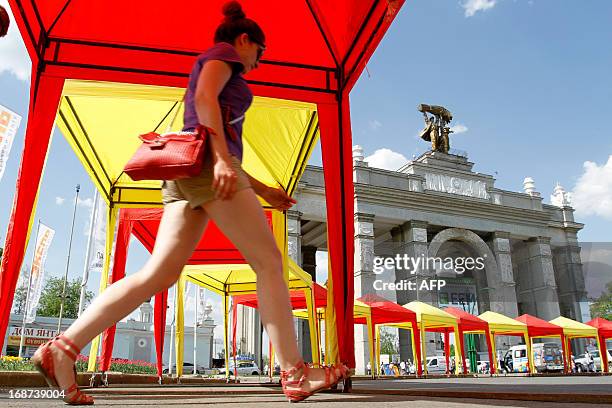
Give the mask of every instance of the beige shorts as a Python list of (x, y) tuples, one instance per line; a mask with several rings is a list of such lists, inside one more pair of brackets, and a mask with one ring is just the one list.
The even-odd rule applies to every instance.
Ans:
[[(178, 201), (187, 201), (192, 209), (195, 209), (207, 202), (215, 199), (215, 192), (212, 188), (213, 176), (213, 160), (209, 150), (205, 157), (201, 174), (195, 177), (175, 180), (167, 180), (162, 182), (162, 201), (164, 205), (170, 203)], [(231, 154), (231, 164), (237, 175), (236, 186), (236, 191), (248, 188), (252, 188), (246, 172), (242, 169), (241, 164), (237, 157)]]

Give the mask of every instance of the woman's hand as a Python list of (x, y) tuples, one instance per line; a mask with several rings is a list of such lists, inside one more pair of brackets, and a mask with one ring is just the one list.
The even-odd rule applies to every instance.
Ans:
[(268, 187), (259, 195), (275, 209), (280, 211), (284, 211), (289, 209), (298, 202), (288, 195), (283, 189), (279, 188)]
[(215, 198), (223, 200), (232, 198), (236, 190), (237, 175), (230, 162), (227, 160), (219, 158), (214, 165), (214, 173), (212, 187), (215, 192)]

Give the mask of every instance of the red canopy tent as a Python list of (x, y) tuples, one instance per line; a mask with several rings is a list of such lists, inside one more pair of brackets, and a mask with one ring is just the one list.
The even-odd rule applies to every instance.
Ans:
[[(130, 235), (134, 234), (150, 253), (153, 249), (163, 210), (158, 208), (143, 209), (131, 208), (122, 208), (119, 214), (119, 222), (112, 273), (108, 284), (116, 282), (124, 277)], [(243, 264), (247, 262), (211, 219), (200, 241), (188, 263), (189, 265), (226, 263)], [(158, 376), (162, 376), (162, 358), (163, 352), (168, 290), (155, 294), (154, 317), (154, 327)], [(103, 332), (100, 368), (101, 372), (108, 371), (112, 353), (116, 326), (114, 325)], [(265, 211), (266, 216), (271, 226), (272, 211)]]
[[(225, 0), (212, 0), (205, 2), (177, 1), (170, 3), (154, 0), (143, 3), (112, 0), (104, 2), (73, 2), (69, 0), (8, 0), (32, 61), (32, 72), (28, 121), (15, 197), (8, 228), (0, 278), (0, 289), (5, 295), (0, 300), (0, 342), (4, 339), (19, 272), (22, 262), (49, 140), (65, 79), (81, 79), (185, 87), (194, 57), (212, 44), (213, 32), (221, 18), (220, 9)], [(259, 69), (247, 77), (255, 95), (317, 103), (321, 134), (323, 163), (327, 201), (327, 221), (330, 273), (329, 295), (336, 342), (331, 352), (332, 360), (354, 367), (353, 315), (353, 212), (352, 147), (349, 93), (404, 2), (400, 0), (341, 0), (267, 1), (243, 0), (243, 6), (248, 16), (257, 21), (266, 33), (268, 49)]]
[[(597, 328), (600, 345), (603, 345), (602, 349), (607, 351), (606, 343), (606, 339), (612, 338), (612, 321), (611, 321), (598, 317), (585, 323), (590, 326)], [(608, 363), (608, 358), (607, 353), (603, 352), (601, 357), (602, 361), (602, 367), (603, 367), (607, 367)], [(605, 370), (602, 368), (602, 372)]]
[[(565, 340), (563, 328), (544, 320), (528, 314), (524, 314), (514, 319), (527, 325), (529, 341), (535, 337), (559, 337), (562, 345), (565, 345)], [(567, 352), (564, 352), (563, 359), (564, 371), (568, 370)], [(531, 370), (535, 370), (534, 366)]]
[[(488, 322), (485, 321), (476, 316), (456, 307), (446, 307), (441, 309), (457, 318), (460, 344), (462, 355), (467, 355), (463, 353), (465, 348), (464, 343), (464, 334), (467, 333), (483, 332), (485, 336), (486, 340), (491, 370), (491, 374), (495, 374), (496, 368), (494, 362), (492, 350), (491, 339)], [(449, 367), (450, 344), (449, 341), (449, 330), (444, 331), (445, 339), (444, 337), (445, 346), (446, 366)], [(463, 368), (464, 374), (467, 374), (467, 365), (463, 363)]]
[[(318, 283), (313, 282), (314, 308), (324, 308), (327, 304), (327, 289)], [(290, 290), (290, 301), (293, 309), (307, 309), (306, 298), (303, 290)], [(234, 304), (248, 306), (257, 309), (258, 305), (257, 294), (244, 294), (242, 295), (233, 296)]]
[[(416, 313), (378, 295), (369, 293), (357, 299), (357, 300), (369, 306), (371, 311), (373, 329), (377, 324), (404, 323), (410, 323), (412, 327), (412, 335), (414, 339), (416, 360), (415, 364), (417, 371), (417, 376), (422, 376), (422, 365), (419, 363), (422, 361), (421, 350), (419, 346), (421, 342)], [(355, 318), (355, 323), (366, 324), (366, 317)], [(376, 339), (375, 333), (371, 333), (371, 338)]]

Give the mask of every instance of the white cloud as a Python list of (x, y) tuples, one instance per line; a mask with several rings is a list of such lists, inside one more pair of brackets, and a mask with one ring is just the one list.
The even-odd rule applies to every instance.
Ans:
[(593, 215), (601, 217), (608, 220), (612, 220), (612, 155), (609, 155), (607, 163), (600, 165), (594, 162), (588, 161), (584, 162), (583, 166), (584, 172), (579, 178), (572, 192), (572, 202), (577, 213), (584, 216)]
[(0, 5), (4, 6), (8, 13), (11, 20), (7, 36), (0, 40), (0, 74), (6, 71), (23, 81), (28, 80), (31, 68), (31, 62), (7, 1), (5, 0), (0, 0)]
[(77, 203), (77, 205), (82, 207), (89, 208), (93, 208), (93, 200), (92, 198), (88, 198), (84, 199), (78, 198)]
[(65, 198), (57, 196), (56, 198), (55, 196), (55, 203), (58, 205), (63, 205), (64, 201), (65, 203)]
[(370, 120), (368, 123), (369, 128), (373, 131), (377, 131), (381, 126), (382, 128), (382, 124), (380, 121), (373, 119), (375, 120)]
[(390, 170), (397, 170), (409, 161), (404, 155), (393, 151), (387, 148), (377, 149), (372, 155), (366, 157), (365, 160), (370, 165), (368, 166)]
[(461, 124), (457, 124), (457, 125), (451, 127), (451, 131), (455, 134), (457, 134), (464, 133), (468, 131), (468, 129), (465, 125)]
[(465, 17), (472, 17), (476, 12), (481, 11), (485, 11), (492, 8), (497, 4), (497, 0), (468, 0), (460, 5), (465, 9)]

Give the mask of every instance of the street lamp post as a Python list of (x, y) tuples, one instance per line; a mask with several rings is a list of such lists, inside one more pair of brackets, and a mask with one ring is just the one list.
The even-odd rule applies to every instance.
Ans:
[(71, 250), (73, 235), (75, 221), (76, 211), (78, 203), (78, 198), (80, 189), (80, 185), (78, 183), (76, 186), (76, 191), (74, 205), (72, 220), (69, 242), (67, 259), (62, 291), (57, 331), (58, 335), (61, 331), (61, 326), (64, 306), (66, 294), (66, 288), (69, 268), (70, 262)]

